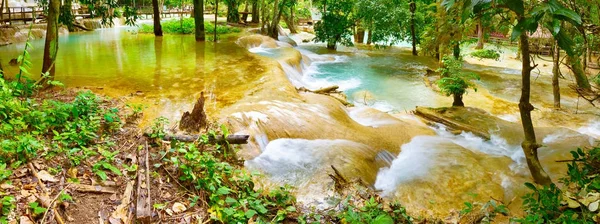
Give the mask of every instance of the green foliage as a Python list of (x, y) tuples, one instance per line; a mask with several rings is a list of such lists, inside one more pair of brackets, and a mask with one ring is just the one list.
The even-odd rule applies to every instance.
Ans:
[(374, 224), (383, 224), (406, 223), (412, 223), (412, 218), (406, 214), (405, 209), (400, 205), (396, 203), (390, 204), (390, 211), (383, 210), (383, 204), (380, 199), (375, 199), (375, 197), (371, 197), (363, 206), (357, 207), (350, 204), (349, 203), (350, 198), (347, 198), (344, 202), (345, 209), (336, 216), (344, 223), (355, 224), (369, 223)]
[(600, 191), (600, 178), (597, 173), (600, 173), (600, 147), (596, 147), (586, 152), (580, 148), (570, 153), (573, 155), (573, 160), (568, 166), (567, 176), (560, 180), (563, 186), (569, 186), (562, 190), (555, 185), (539, 187), (530, 183), (525, 184), (532, 192), (523, 196), (523, 205), (526, 214), (525, 217), (514, 220), (523, 223), (597, 223), (598, 215), (599, 210), (593, 210), (591, 204), (599, 201)]
[[(89, 146), (99, 138), (99, 134), (105, 130), (109, 131), (118, 129), (121, 123), (117, 114), (118, 110), (114, 108), (101, 108), (99, 104), (101, 100), (90, 91), (80, 92), (72, 102), (66, 102), (25, 98), (32, 94), (34, 89), (38, 89), (38, 84), (29, 81), (24, 74), (28, 74), (27, 70), (31, 67), (27, 50), (31, 44), (27, 43), (23, 54), (19, 58), (20, 70), (16, 80), (10, 82), (0, 77), (0, 140), (0, 163), (16, 167), (39, 155), (39, 151), (46, 154), (50, 148), (55, 152), (62, 152), (62, 148), (68, 148), (67, 156), (77, 163), (86, 155), (78, 155), (82, 148)], [(26, 82), (20, 82), (23, 78)]]
[[(179, 20), (174, 20), (162, 21), (161, 24), (164, 33), (171, 34), (193, 34), (195, 31), (195, 23), (194, 18), (184, 18), (182, 22)], [(238, 33), (241, 32), (241, 28), (226, 26), (217, 26), (217, 33), (220, 34)], [(141, 33), (153, 33), (153, 25), (142, 24), (138, 31)], [(204, 27), (205, 25), (205, 33), (212, 34), (215, 28), (213, 23), (205, 22)]]
[(73, 202), (73, 200), (72, 196), (66, 193), (62, 192), (59, 195), (58, 200), (61, 202)]
[(122, 174), (120, 170), (112, 164), (116, 155), (120, 152), (118, 151), (113, 151), (113, 152), (99, 148), (99, 152), (101, 156), (102, 156), (100, 160), (95, 163), (92, 168), (92, 171), (97, 175), (103, 180), (106, 180), (108, 177), (105, 171), (110, 171), (115, 174), (121, 176)]
[(353, 6), (355, 2), (352, 0), (341, 0), (335, 1), (327, 2), (327, 8), (325, 13), (322, 17), (322, 20), (316, 23), (314, 28), (316, 36), (314, 40), (318, 42), (326, 42), (329, 49), (335, 49), (337, 43), (347, 46), (352, 46), (353, 44), (351, 39), (352, 33), (351, 29), (354, 24)]
[(8, 224), (8, 219), (7, 221), (8, 216), (11, 212), (13, 210), (16, 208), (16, 201), (14, 197), (15, 196), (9, 195), (7, 196), (3, 196), (0, 200), (0, 224)]
[(500, 58), (500, 54), (498, 51), (489, 49), (481, 49), (483, 50), (478, 50), (470, 53), (471, 56), (476, 57), (481, 59), (485, 58), (486, 59), (492, 59), (498, 61)]
[(169, 122), (167, 118), (163, 117), (159, 117), (153, 121), (153, 123), (151, 127), (150, 138), (157, 139), (162, 139), (165, 137), (166, 133), (164, 128)]
[(40, 206), (38, 202), (31, 202), (30, 204), (29, 202), (29, 207), (34, 216), (37, 216), (43, 214), (46, 210), (47, 209), (41, 206)]
[(468, 80), (475, 79), (479, 79), (479, 76), (473, 73), (462, 72), (462, 60), (458, 60), (450, 56), (445, 56), (442, 60), (443, 66), (436, 71), (439, 72), (441, 76), (437, 83), (442, 92), (448, 96), (453, 95), (461, 95), (465, 94), (468, 88), (472, 88), (476, 91), (476, 86)]
[[(207, 151), (202, 151), (194, 144), (176, 144), (171, 156), (165, 161), (178, 168), (179, 178), (183, 183), (197, 189), (202, 190), (207, 192), (207, 199), (211, 219), (225, 223), (246, 223), (251, 219), (257, 222), (281, 222), (287, 218), (290, 214), (295, 212), (295, 199), (291, 194), (287, 186), (268, 192), (254, 189), (253, 175), (242, 169), (237, 168), (226, 161), (219, 150)], [(204, 137), (200, 139), (206, 139), (209, 137)]]
[(465, 202), (465, 207), (460, 211), (460, 215), (463, 216), (473, 212), (477, 212), (477, 214), (482, 214), (483, 216), (481, 220), (477, 223), (492, 223), (497, 214), (502, 214), (506, 216), (509, 216), (509, 211), (506, 205), (500, 203), (493, 199), (485, 203), (480, 203), (476, 202), (476, 203)]

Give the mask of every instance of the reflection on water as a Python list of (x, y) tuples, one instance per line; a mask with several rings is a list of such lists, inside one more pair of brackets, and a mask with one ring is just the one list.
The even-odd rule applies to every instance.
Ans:
[[(184, 105), (194, 101), (201, 91), (209, 91), (209, 110), (214, 110), (233, 103), (243, 96), (246, 83), (255, 79), (262, 73), (262, 67), (258, 60), (245, 49), (230, 43), (196, 42), (192, 35), (168, 35), (156, 38), (150, 34), (137, 34), (127, 30), (131, 28), (122, 27), (111, 29), (102, 29), (92, 32), (74, 33), (60, 37), (58, 57), (56, 63), (56, 79), (71, 87), (84, 87), (113, 96), (120, 96), (135, 93), (142, 95), (152, 104), (158, 104), (173, 110), (191, 109)], [(30, 72), (34, 74), (40, 74), (44, 40), (32, 40), (31, 60), (34, 66)], [(0, 60), (5, 63), (22, 52), (24, 43), (0, 47)], [(18, 67), (4, 65), (7, 74), (16, 74)], [(173, 116), (158, 111), (159, 115)]]

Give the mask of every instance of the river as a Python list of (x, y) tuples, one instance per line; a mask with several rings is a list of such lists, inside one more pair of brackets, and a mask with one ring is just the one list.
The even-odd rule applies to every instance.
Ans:
[[(480, 74), (477, 92), (470, 91), (465, 97), (465, 105), (479, 108), (510, 123), (501, 131), (495, 132), (489, 141), (467, 132), (460, 133), (450, 132), (442, 125), (428, 125), (409, 112), (418, 107), (439, 107), (451, 105), (451, 99), (426, 86), (423, 80), (427, 68), (434, 68), (437, 62), (429, 57), (414, 57), (405, 49), (372, 49), (364, 46), (345, 48), (340, 52), (327, 52), (321, 44), (305, 43), (293, 48), (286, 43), (255, 37), (237, 41), (235, 36), (225, 38), (219, 43), (196, 43), (193, 36), (168, 35), (156, 40), (153, 35), (135, 33), (135, 29), (121, 27), (60, 37), (56, 79), (68, 86), (84, 88), (132, 102), (148, 104), (148, 109), (144, 113), (146, 123), (153, 118), (164, 116), (175, 122), (184, 111), (190, 110), (202, 90), (208, 93), (207, 112), (218, 121), (228, 124), (236, 133), (251, 134), (251, 143), (243, 148), (239, 155), (247, 160), (246, 166), (265, 175), (259, 184), (266, 187), (288, 184), (296, 187), (299, 201), (321, 208), (331, 207), (332, 181), (327, 175), (333, 165), (349, 178), (361, 178), (388, 198), (400, 201), (412, 215), (446, 217), (461, 209), (465, 201), (487, 201), (491, 197), (508, 202), (527, 192), (522, 183), (531, 181), (520, 146), (521, 132), (518, 123), (519, 69), (488, 66), (469, 62), (465, 68)], [(575, 103), (576, 97), (569, 89), (563, 88), (564, 106), (569, 109), (561, 112), (551, 111), (551, 88), (548, 75), (542, 75), (533, 82), (533, 103), (539, 109), (534, 112), (535, 125), (540, 127), (540, 137), (548, 150), (541, 150), (540, 157), (545, 167), (555, 179), (563, 174), (565, 165), (553, 161), (568, 156), (568, 151), (579, 145), (592, 145), (600, 135), (599, 111), (582, 102)], [(338, 84), (355, 107), (345, 107), (332, 97), (295, 91), (299, 87), (316, 89)], [(22, 52), (24, 43), (0, 47), (1, 59), (4, 63)], [(44, 41), (35, 39), (31, 52), (33, 65), (40, 65)], [(393, 155), (392, 161), (381, 161), (381, 153)], [(519, 211), (520, 202), (513, 202), (510, 210)], [(17, 67), (7, 67), (7, 74), (16, 74)], [(30, 72), (37, 75), (40, 68), (35, 67)], [(499, 125), (488, 129), (503, 129)]]

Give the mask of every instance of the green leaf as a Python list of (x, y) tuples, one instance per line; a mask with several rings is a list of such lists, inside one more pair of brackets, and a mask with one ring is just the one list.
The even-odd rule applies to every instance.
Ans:
[(537, 191), (537, 189), (534, 184), (527, 182), (525, 184), (526, 187), (534, 191)]
[(524, 15), (525, 13), (523, 0), (506, 0), (506, 4), (508, 8), (512, 11), (513, 11), (518, 15)]
[(228, 196), (225, 200), (226, 203), (229, 204), (233, 204), (237, 203), (237, 200), (233, 198), (229, 197)]
[(562, 20), (567, 21), (571, 23), (576, 26), (580, 26), (583, 22), (582, 23), (582, 18), (575, 12), (569, 9), (562, 7), (553, 12), (554, 17)]
[(252, 218), (257, 212), (254, 210), (251, 209), (245, 212), (245, 217), (248, 219)]
[(221, 187), (217, 189), (216, 194), (219, 195), (224, 195), (229, 194), (229, 193), (231, 190), (229, 188), (225, 187)]
[(111, 171), (116, 174), (120, 176), (121, 175), (122, 175), (121, 171), (119, 169), (108, 163), (102, 163), (102, 167)]
[(393, 218), (386, 214), (382, 214), (378, 216), (370, 223), (373, 224), (394, 224)]
[(102, 180), (106, 180), (107, 179), (107, 175), (104, 171), (100, 170), (96, 170), (95, 172), (97, 176), (98, 175)]

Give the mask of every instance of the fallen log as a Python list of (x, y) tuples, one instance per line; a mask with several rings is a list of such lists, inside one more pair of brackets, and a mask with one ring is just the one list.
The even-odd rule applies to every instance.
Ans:
[[(208, 144), (223, 144), (227, 143), (232, 144), (248, 144), (249, 135), (228, 135), (226, 138), (222, 135), (215, 136), (209, 136), (208, 140)], [(176, 140), (182, 142), (192, 142), (197, 141), (200, 137), (200, 135), (195, 135), (175, 134), (166, 134), (163, 140), (170, 141)], [(145, 136), (150, 136), (150, 133), (144, 133)]]
[[(345, 106), (351, 107), (354, 106), (354, 105), (346, 100), (341, 98), (339, 95), (341, 95), (345, 98), (343, 95), (342, 91), (339, 91), (339, 86), (335, 85), (334, 86), (326, 87), (316, 90), (310, 90), (304, 87), (297, 88), (297, 91), (307, 92), (324, 95), (330, 96), (337, 100)], [(331, 94), (339, 94), (337, 96)]]
[(146, 142), (144, 150), (138, 151), (138, 155), (139, 167), (137, 175), (136, 205), (135, 222), (138, 223), (148, 224), (151, 223), (152, 214), (151, 193), (150, 188), (151, 184), (149, 176), (150, 171), (148, 151), (148, 146)]
[(451, 129), (464, 131), (468, 131), (474, 134), (487, 140), (491, 139), (491, 135), (487, 132), (481, 131), (466, 124), (460, 123), (436, 113), (434, 110), (427, 108), (421, 107), (417, 107), (414, 114), (426, 120), (442, 124), (446, 126)]
[(77, 28), (87, 31), (93, 31), (93, 29), (88, 28), (81, 24), (73, 22), (72, 25)]
[(104, 193), (113, 194), (117, 192), (117, 189), (112, 187), (106, 187), (98, 185), (94, 185), (78, 184), (75, 183), (71, 184), (73, 190), (81, 192), (92, 193)]

